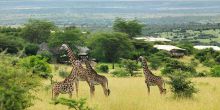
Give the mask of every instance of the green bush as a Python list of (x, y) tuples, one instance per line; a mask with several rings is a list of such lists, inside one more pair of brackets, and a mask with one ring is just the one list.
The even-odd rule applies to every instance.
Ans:
[(25, 41), (21, 38), (13, 36), (4, 35), (0, 34), (0, 50), (5, 50), (6, 48), (8, 49), (7, 52), (10, 53), (17, 53), (19, 49), (20, 50), (23, 49), (24, 45), (25, 45)]
[(4, 58), (1, 57), (0, 64), (0, 105), (0, 110), (23, 110), (33, 105), (33, 100), (36, 98), (32, 95), (35, 95), (30, 91), (34, 91), (39, 84), (39, 82), (38, 78), (33, 76), (22, 69), (22, 67), (18, 66), (11, 66), (11, 62), (13, 59), (11, 56), (9, 57), (5, 55), (4, 54)]
[(39, 54), (40, 55), (48, 61), (46, 62), (51, 62), (52, 58), (52, 53), (48, 51), (44, 51)]
[(119, 70), (116, 70), (110, 73), (115, 77), (127, 77), (131, 75), (126, 71), (122, 69), (117, 69)]
[(63, 69), (59, 71), (59, 76), (63, 78), (65, 78), (69, 76), (69, 74), (72, 74), (65, 71)]
[(185, 73), (187, 73), (187, 75), (191, 76), (195, 76), (196, 75), (196, 71), (193, 66), (188, 65), (190, 66), (183, 64), (185, 63), (180, 62), (176, 60), (170, 60), (161, 71), (162, 74), (165, 75), (170, 75), (176, 71), (181, 71)]
[(54, 105), (60, 104), (68, 106), (70, 108), (72, 108), (76, 110), (93, 110), (93, 109), (87, 106), (86, 103), (86, 99), (84, 99), (74, 100), (70, 99), (61, 98), (56, 100), (51, 104), (56, 104)]
[(219, 60), (220, 52), (216, 51), (214, 51), (214, 50), (210, 48), (211, 49), (206, 49), (198, 51), (197, 52), (195, 56), (195, 58), (196, 58), (206, 66), (211, 67), (215, 66), (215, 65), (219, 64)]
[(36, 55), (39, 48), (38, 45), (34, 44), (28, 44), (25, 48), (25, 53), (28, 55)]
[(50, 66), (42, 56), (38, 55), (36, 56), (31, 56), (24, 58), (20, 60), (19, 59), (18, 65), (22, 66), (23, 67), (28, 71), (30, 71), (34, 74), (36, 74), (44, 78), (47, 78), (51, 76), (51, 70)]
[(169, 84), (171, 85), (171, 91), (174, 95), (175, 98), (190, 98), (194, 95), (193, 94), (198, 92), (198, 91), (194, 86), (192, 82), (188, 79), (187, 78), (185, 75), (182, 75), (182, 72), (174, 72), (176, 73), (172, 73), (174, 74), (169, 76), (170, 80)]
[(220, 66), (215, 66), (215, 67), (211, 69), (211, 75), (214, 77), (220, 77)]
[(108, 65), (100, 65), (99, 69), (101, 72), (108, 73), (109, 72), (109, 68)]
[(124, 64), (124, 66), (126, 70), (130, 75), (131, 76), (135, 76), (135, 72), (133, 71), (137, 71), (138, 67), (137, 63), (135, 62), (137, 61), (133, 61), (129, 59), (123, 59), (121, 62), (123, 66)]

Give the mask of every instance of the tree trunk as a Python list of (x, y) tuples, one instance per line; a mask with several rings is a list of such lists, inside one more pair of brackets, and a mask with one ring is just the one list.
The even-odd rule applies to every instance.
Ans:
[(112, 64), (112, 69), (114, 69), (114, 60)]

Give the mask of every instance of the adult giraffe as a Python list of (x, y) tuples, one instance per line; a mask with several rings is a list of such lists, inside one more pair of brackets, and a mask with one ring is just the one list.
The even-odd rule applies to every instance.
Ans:
[(139, 61), (141, 61), (143, 69), (143, 70), (145, 77), (145, 82), (147, 86), (148, 90), (148, 95), (150, 92), (150, 86), (158, 86), (159, 90), (160, 90), (160, 94), (166, 93), (165, 84), (164, 79), (163, 81), (162, 77), (154, 75), (148, 68), (147, 61), (143, 56), (140, 56), (139, 59)]
[(85, 64), (88, 71), (90, 72), (91, 76), (91, 82), (92, 80), (91, 84), (94, 86), (95, 85), (99, 85), (100, 84), (102, 86), (104, 94), (107, 96), (111, 95), (110, 94), (110, 89), (108, 87), (108, 79), (104, 76), (97, 74), (97, 73), (92, 67), (89, 60), (88, 61), (88, 57), (84, 57), (86, 58), (83, 58), (83, 60)]

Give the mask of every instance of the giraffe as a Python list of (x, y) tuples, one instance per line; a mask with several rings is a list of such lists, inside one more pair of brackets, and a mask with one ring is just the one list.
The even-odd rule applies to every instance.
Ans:
[[(90, 64), (89, 59), (88, 61), (88, 57), (84, 58), (83, 59), (83, 60), (85, 64), (88, 71), (90, 72), (91, 76), (91, 81), (93, 82), (90, 82), (91, 86), (98, 85), (100, 84), (102, 86), (104, 94), (106, 95), (104, 96), (109, 96), (110, 94), (110, 89), (108, 87), (108, 79), (104, 76), (97, 74), (97, 73), (92, 67)], [(94, 94), (95, 88), (93, 92), (92, 90), (92, 94)]]
[(56, 98), (55, 99), (59, 96), (60, 92), (61, 94), (65, 94), (68, 93), (70, 98), (72, 97), (72, 93), (74, 89), (73, 86), (74, 81), (79, 73), (80, 73), (81, 64), (79, 60), (76, 60), (74, 63), (74, 68), (73, 66), (74, 70), (74, 74), (70, 74), (67, 78), (64, 79), (66, 80), (57, 83), (53, 86), (52, 91), (52, 99)]
[[(95, 89), (94, 82), (95, 82), (93, 76), (89, 70), (88, 72), (88, 69), (83, 68), (82, 64), (81, 67), (80, 74), (78, 74), (76, 80), (74, 80), (74, 81), (76, 88), (76, 93), (78, 97), (78, 82), (81, 81), (86, 81), (90, 88), (90, 95), (93, 96), (94, 94)], [(67, 54), (69, 58), (71, 63), (74, 63), (75, 59), (76, 61), (77, 59), (75, 55), (72, 51), (70, 47), (66, 44), (63, 44), (60, 49), (62, 50), (66, 50), (67, 52)], [(75, 74), (75, 73), (74, 70), (75, 72), (74, 68), (71, 70), (71, 74)]]
[[(165, 84), (164, 79), (163, 81), (162, 77), (154, 75), (149, 69), (147, 64), (147, 60), (142, 56), (140, 56), (139, 59), (139, 61), (141, 61), (143, 69), (143, 70), (145, 77), (145, 82), (147, 86), (148, 90), (148, 94), (150, 94), (150, 86), (158, 86), (159, 90), (160, 90), (160, 94), (166, 93)], [(164, 85), (164, 89), (163, 87)]]

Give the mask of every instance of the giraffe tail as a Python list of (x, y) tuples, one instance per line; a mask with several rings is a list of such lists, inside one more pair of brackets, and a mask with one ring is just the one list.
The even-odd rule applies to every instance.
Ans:
[(109, 96), (111, 91), (110, 90), (108, 86), (108, 79), (106, 84), (107, 86), (108, 97)]
[(166, 90), (165, 85), (166, 82), (164, 81), (163, 85), (164, 84), (163, 92), (166, 94)]

